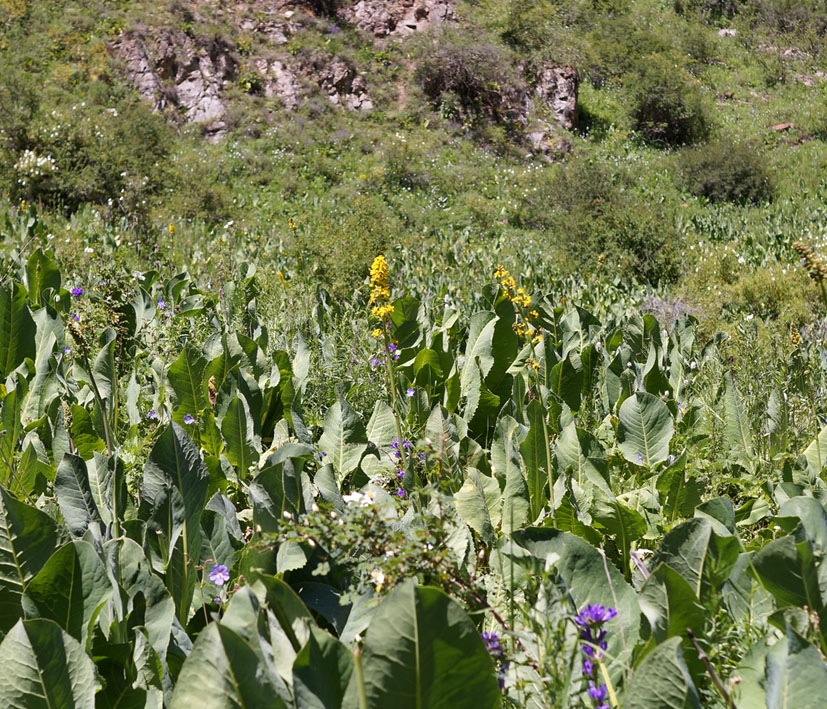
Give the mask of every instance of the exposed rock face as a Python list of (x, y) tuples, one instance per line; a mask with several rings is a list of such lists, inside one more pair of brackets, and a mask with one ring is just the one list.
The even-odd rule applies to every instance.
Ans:
[(149, 42), (142, 34), (135, 32), (123, 36), (114, 45), (113, 50), (125, 62), (129, 79), (140, 96), (161, 111), (177, 107), (186, 121), (204, 124), (207, 133), (214, 136), (220, 135), (225, 129), (222, 119), (226, 111), (221, 95), (226, 84), (236, 78), (237, 66), (232, 46), (222, 38), (199, 42), (182, 32), (167, 32)]
[(340, 57), (335, 57), (325, 54), (317, 54), (307, 59), (304, 65), (304, 70), (309, 79), (317, 83), (322, 91), (334, 105), (340, 105), (353, 110), (369, 110), (374, 107), (364, 79), (350, 62)]
[(445, 0), (361, 0), (351, 7), (342, 9), (338, 12), (341, 18), (354, 24), (377, 37), (383, 37), (391, 35), (407, 35), (453, 19), (455, 18), (452, 2)]
[(276, 96), (280, 98), (287, 109), (292, 110), (298, 106), (301, 100), (301, 86), (295, 73), (283, 61), (276, 59), (258, 58), (256, 62), (256, 69), (263, 79), (264, 95), (268, 97)]
[(538, 98), (550, 108), (556, 121), (569, 130), (575, 129), (577, 122), (577, 104), (579, 81), (576, 70), (568, 66), (560, 66), (547, 63), (541, 66), (537, 74), (536, 91)]

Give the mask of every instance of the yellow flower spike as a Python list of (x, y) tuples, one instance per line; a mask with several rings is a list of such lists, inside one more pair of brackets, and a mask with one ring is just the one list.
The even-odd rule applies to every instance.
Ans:
[(382, 338), (383, 334), (382, 330), (380, 328), (376, 328), (371, 332), (371, 336), (374, 338), (378, 339)]
[(498, 265), (493, 276), (497, 279), (502, 279), (508, 276), (509, 272), (502, 266)]
[(168, 229), (170, 235), (173, 235), (175, 230), (175, 228), (173, 224), (169, 224)]

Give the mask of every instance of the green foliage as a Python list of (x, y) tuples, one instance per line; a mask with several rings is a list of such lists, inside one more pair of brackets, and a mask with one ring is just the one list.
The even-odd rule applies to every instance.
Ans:
[(654, 55), (641, 59), (634, 74), (625, 79), (631, 93), (630, 112), (634, 127), (645, 141), (661, 146), (675, 146), (697, 142), (707, 136), (710, 130), (710, 122), (701, 92), (682, 68), (664, 56)]
[(470, 36), (462, 30), (445, 29), (421, 42), (415, 76), (425, 95), (444, 118), (465, 122), (481, 119), (512, 125), (520, 114), (522, 100), (523, 82), (514, 69), (510, 54), (498, 45)]
[(774, 185), (762, 155), (752, 146), (732, 144), (725, 142), (717, 142), (686, 151), (681, 156), (682, 182), (691, 193), (714, 202), (735, 202), (756, 203), (773, 200), (775, 192)]

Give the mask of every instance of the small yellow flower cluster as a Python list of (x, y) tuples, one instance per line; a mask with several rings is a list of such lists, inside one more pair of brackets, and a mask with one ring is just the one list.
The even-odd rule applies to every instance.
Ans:
[[(520, 321), (514, 323), (512, 327), (515, 333), (521, 338), (530, 335), (532, 331), (528, 323), (540, 316), (538, 311), (531, 309), (532, 299), (522, 287), (518, 288), (515, 280), (503, 266), (498, 266), (495, 271), (494, 276), (505, 289), (510, 301), (517, 306), (522, 317)], [(533, 343), (541, 341), (542, 335), (536, 331), (532, 338)]]
[(376, 339), (379, 339), (383, 337), (383, 332), (380, 328), (376, 328), (371, 332), (371, 336)]
[(381, 319), (385, 319), (394, 312), (394, 307), (390, 303), (390, 289), (388, 281), (389, 273), (388, 265), (383, 255), (379, 255), (374, 260), (370, 269), (370, 282), (371, 288), (370, 305), (373, 306), (371, 312), (374, 317)]
[(802, 337), (798, 331), (793, 331), (791, 335), (791, 342), (793, 346), (799, 346), (802, 342)]
[(168, 227), (168, 231), (170, 235), (173, 235), (175, 230), (174, 224), (172, 224), (170, 223)]

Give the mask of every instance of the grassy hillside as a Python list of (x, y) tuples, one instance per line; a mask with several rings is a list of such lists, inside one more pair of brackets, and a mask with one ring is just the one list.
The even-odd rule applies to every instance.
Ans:
[[(563, 0), (436, 3), (377, 2), (0, 0), (0, 520), (0, 658), (25, 658), (0, 677), (0, 704), (34, 706), (27, 671), (63, 678), (41, 689), (78, 706), (221, 706), (279, 702), (292, 707), (479, 706), (546, 707), (810, 706), (827, 691), (827, 594), (825, 590), (827, 429), (824, 250), (827, 245), (827, 10), (816, 0)], [(542, 71), (562, 67), (579, 77), (576, 119), (567, 130), (541, 96)], [(416, 20), (421, 6), (441, 21)]]

